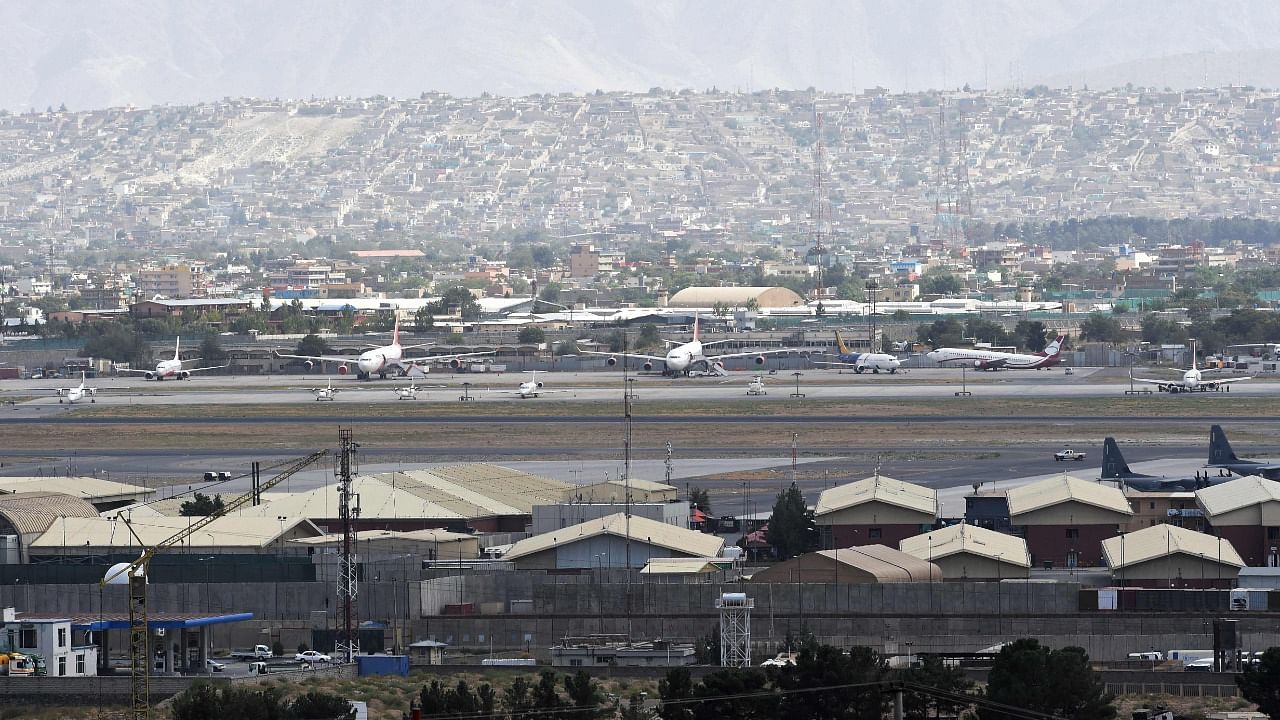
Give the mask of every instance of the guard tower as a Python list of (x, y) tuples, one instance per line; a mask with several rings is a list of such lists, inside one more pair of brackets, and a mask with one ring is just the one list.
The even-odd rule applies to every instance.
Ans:
[(720, 612), (720, 641), (721, 665), (725, 667), (751, 667), (751, 613), (755, 602), (744, 593), (724, 593), (716, 600), (716, 606)]

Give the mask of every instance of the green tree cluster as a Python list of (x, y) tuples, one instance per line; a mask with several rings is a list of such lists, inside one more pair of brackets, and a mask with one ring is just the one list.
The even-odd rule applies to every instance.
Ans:
[(481, 312), (481, 307), (468, 288), (460, 285), (456, 285), (446, 289), (438, 300), (425, 306), (429, 314), (434, 317), (452, 314), (456, 311), (464, 321), (479, 319)]
[(1246, 667), (1243, 673), (1236, 676), (1236, 683), (1245, 699), (1257, 705), (1259, 711), (1271, 718), (1280, 718), (1280, 648), (1272, 647), (1263, 652), (1257, 663)]
[(780, 559), (787, 559), (816, 549), (818, 544), (818, 534), (813, 511), (807, 507), (803, 495), (794, 482), (789, 487), (779, 493), (776, 498), (765, 535), (765, 539), (773, 548), (776, 556)]
[(546, 341), (545, 331), (540, 327), (533, 325), (529, 325), (521, 328), (518, 334), (517, 341), (522, 344), (540, 344)]
[[(1002, 647), (989, 673), (986, 698), (993, 702), (1074, 720), (1114, 720), (1116, 713), (1113, 695), (1107, 693), (1099, 675), (1090, 668), (1088, 656), (1081, 647), (1053, 649), (1042, 646), (1036, 639), (1022, 638)], [(980, 713), (981, 720), (1013, 720), (1022, 716), (985, 708)]]
[(91, 326), (86, 343), (79, 353), (80, 357), (97, 357), (106, 358), (116, 362), (127, 362), (137, 369), (151, 364), (151, 352), (141, 334), (120, 323), (106, 322)]
[(1240, 309), (1214, 319), (1202, 318), (1185, 325), (1167, 316), (1151, 313), (1144, 316), (1141, 322), (1141, 336), (1143, 341), (1155, 344), (1172, 344), (1185, 343), (1191, 338), (1197, 339), (1197, 353), (1210, 353), (1219, 352), (1229, 345), (1238, 344), (1273, 342), (1280, 336), (1280, 314), (1252, 309)]
[(230, 717), (239, 720), (355, 720), (355, 710), (349, 702), (333, 694), (313, 690), (290, 701), (284, 698), (278, 687), (246, 687), (202, 682), (195, 685), (172, 699), (170, 713), (173, 720), (223, 720)]
[(591, 720), (616, 714), (616, 708), (609, 706), (606, 697), (595, 680), (584, 671), (561, 677), (552, 671), (543, 671), (532, 684), (523, 676), (518, 677), (499, 695), (489, 683), (482, 683), (473, 690), (464, 679), (450, 687), (435, 679), (420, 691), (419, 698), (423, 719), (441, 717), (466, 717), (475, 720), (494, 720), (535, 716), (549, 720)]
[(1128, 335), (1124, 330), (1119, 320), (1113, 316), (1105, 315), (1100, 312), (1094, 312), (1081, 322), (1080, 329), (1080, 335), (1082, 339), (1093, 342), (1116, 344), (1126, 341)]
[(224, 507), (224, 503), (220, 495), (208, 496), (196, 491), (191, 500), (184, 501), (180, 506), (179, 515), (187, 517), (205, 517), (213, 514)]

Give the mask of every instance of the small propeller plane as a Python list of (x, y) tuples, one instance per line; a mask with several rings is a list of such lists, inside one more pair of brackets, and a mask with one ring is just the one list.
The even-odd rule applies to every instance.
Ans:
[(91, 403), (96, 403), (96, 395), (99, 389), (86, 386), (86, 374), (82, 370), (81, 375), (81, 381), (78, 386), (69, 388), (50, 388), (58, 395), (60, 405), (65, 402), (71, 404), (88, 397)]
[[(746, 394), (749, 396), (760, 396), (767, 395), (766, 383), (773, 379), (769, 377), (761, 374), (755, 374), (747, 384)], [(732, 383), (738, 382), (738, 378), (733, 378), (735, 379), (722, 381), (721, 384)]]
[(544, 389), (544, 383), (536, 378), (539, 371), (526, 371), (534, 376), (530, 380), (520, 383), (516, 389), (512, 390), (499, 390), (494, 392), (506, 394), (514, 394), (523, 399), (532, 398), (536, 398), (543, 394), (549, 393), (570, 392), (570, 390), (550, 390)]
[(332, 380), (330, 377), (326, 386), (322, 387), (310, 388), (309, 391), (313, 393), (316, 401), (334, 401), (337, 393), (343, 389), (332, 386)]
[(392, 388), (397, 396), (398, 400), (417, 400), (419, 392), (428, 388), (443, 388), (448, 386), (442, 385), (418, 386), (412, 382), (406, 386)]

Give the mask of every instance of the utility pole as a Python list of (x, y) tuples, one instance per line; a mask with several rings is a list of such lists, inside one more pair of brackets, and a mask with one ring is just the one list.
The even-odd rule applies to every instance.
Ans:
[(335, 653), (343, 657), (343, 662), (352, 663), (359, 652), (358, 621), (356, 602), (358, 592), (354, 521), (359, 514), (359, 498), (353, 492), (354, 456), (359, 445), (353, 441), (351, 428), (339, 428), (340, 445), (338, 469), (339, 515), (342, 524), (343, 542), (337, 581), (338, 605), (342, 623), (338, 641), (335, 646)]

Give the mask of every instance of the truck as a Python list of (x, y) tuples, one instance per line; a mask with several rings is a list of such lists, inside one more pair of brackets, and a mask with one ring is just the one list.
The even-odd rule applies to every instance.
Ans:
[(274, 673), (300, 671), (312, 669), (312, 665), (308, 663), (291, 660), (278, 660), (273, 662), (263, 661), (255, 661), (248, 664), (249, 673), (252, 675), (262, 675)]
[(1054, 459), (1059, 462), (1069, 460), (1078, 461), (1082, 461), (1086, 459), (1086, 453), (1067, 448), (1054, 453)]
[(266, 660), (272, 658), (273, 654), (270, 647), (262, 644), (258, 644), (251, 650), (236, 650), (231, 653), (231, 657), (237, 660)]
[(15, 677), (46, 676), (47, 672), (44, 661), (40, 656), (26, 653), (10, 652), (0, 654), (0, 675), (6, 675)]

